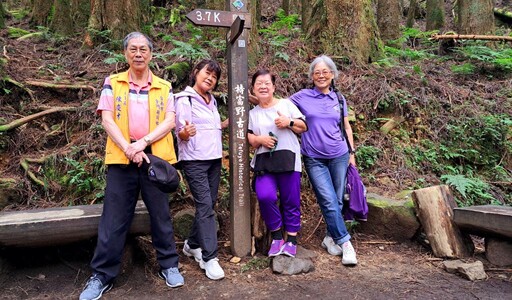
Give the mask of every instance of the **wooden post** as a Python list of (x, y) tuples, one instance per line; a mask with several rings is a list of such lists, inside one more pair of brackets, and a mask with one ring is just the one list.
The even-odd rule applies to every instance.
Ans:
[[(230, 161), (230, 213), (231, 227), (230, 231), (231, 241), (231, 250), (234, 255), (241, 257), (248, 255), (251, 250), (251, 221), (250, 198), (249, 149), (246, 134), (247, 134), (249, 106), (248, 97), (248, 64), (247, 42), (248, 32), (244, 28), (244, 22), (235, 22), (227, 36), (228, 80), (229, 115)], [(247, 5), (239, 0), (226, 0), (230, 11), (247, 12)]]
[(457, 258), (469, 256), (473, 251), (472, 243), (467, 235), (463, 235), (453, 221), (453, 208), (457, 206), (447, 185), (437, 186), (415, 190), (412, 194), (418, 217), (421, 223), (436, 257), (442, 257)]
[(247, 39), (248, 35), (247, 30), (251, 27), (250, 23), (251, 17), (247, 9), (247, 4), (240, 0), (227, 0), (226, 5), (230, 11), (224, 11), (200, 9), (196, 9), (187, 14), (187, 18), (196, 25), (201, 26), (224, 27), (230, 29), (226, 37), (227, 43), (229, 116), (230, 186), (230, 221), (231, 250), (233, 254), (240, 257), (248, 255), (251, 250), (250, 186), (249, 167), (249, 152), (247, 138), (249, 104), (248, 99), (248, 92)]

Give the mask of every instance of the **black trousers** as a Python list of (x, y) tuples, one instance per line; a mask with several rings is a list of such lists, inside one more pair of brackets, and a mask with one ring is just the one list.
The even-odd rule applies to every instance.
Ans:
[(184, 173), (195, 202), (195, 206), (196, 210), (193, 225), (190, 236), (188, 238), (188, 243), (192, 249), (202, 247), (202, 257), (205, 262), (213, 258), (217, 257), (218, 250), (217, 239), (217, 227), (215, 221), (215, 215), (214, 208), (217, 198), (221, 172), (221, 159), (213, 159), (215, 160), (182, 161)]
[(137, 200), (140, 193), (150, 215), (152, 242), (155, 249), (158, 262), (163, 269), (178, 266), (178, 258), (169, 208), (169, 201), (168, 194), (162, 192), (149, 181), (146, 170), (132, 163), (128, 165), (108, 165), (107, 180), (103, 210), (99, 225), (96, 249), (91, 264), (94, 273), (98, 275), (104, 284), (111, 281), (118, 275), (123, 251), (127, 235), (131, 225)]

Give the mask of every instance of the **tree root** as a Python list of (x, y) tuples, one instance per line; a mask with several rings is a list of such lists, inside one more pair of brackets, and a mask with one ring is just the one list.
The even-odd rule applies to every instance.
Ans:
[(4, 77), (3, 80), (12, 84), (25, 91), (30, 97), (33, 102), (37, 101), (36, 100), (33, 91), (32, 91), (26, 87), (24, 85), (9, 77)]
[(26, 173), (31, 180), (35, 183), (43, 187), (46, 187), (45, 183), (41, 180), (37, 178), (37, 177), (33, 172), (29, 170), (29, 163), (37, 163), (41, 164), (45, 162), (45, 158), (40, 158), (36, 159), (30, 158), (23, 158), (19, 161), (21, 166), (26, 172)]
[(11, 130), (31, 121), (41, 117), (45, 115), (50, 114), (56, 112), (69, 111), (73, 111), (78, 109), (78, 107), (55, 107), (32, 115), (30, 115), (13, 121), (8, 124), (0, 125), (0, 132), (5, 132)]
[(26, 81), (26, 83), (34, 86), (50, 88), (57, 89), (90, 89), (94, 94), (97, 90), (92, 86), (88, 85), (76, 84), (59, 84), (48, 82), (29, 80), (30, 81)]

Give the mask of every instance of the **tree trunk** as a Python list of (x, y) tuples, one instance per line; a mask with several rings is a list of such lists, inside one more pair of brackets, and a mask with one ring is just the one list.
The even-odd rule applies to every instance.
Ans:
[(416, 190), (411, 194), (415, 205), (418, 217), (426, 234), (435, 256), (440, 257), (459, 258), (469, 256), (473, 250), (471, 246), (472, 243), (468, 235), (463, 235), (453, 221), (453, 209), (456, 205), (448, 186), (442, 185)]
[(383, 41), (386, 42), (398, 39), (400, 35), (400, 24), (401, 16), (399, 0), (378, 0), (377, 7), (377, 19), (378, 27), (380, 31), (380, 35)]
[(445, 11), (444, 13), (445, 1), (443, 0), (427, 0), (426, 9), (426, 30), (429, 31), (436, 30), (440, 30), (444, 28), (445, 24)]
[(494, 34), (495, 28), (493, 10), (493, 0), (458, 0), (458, 29), (460, 34)]
[(249, 40), (248, 55), (249, 65), (257, 65), (258, 58), (259, 52), (259, 45), (258, 41), (259, 37), (259, 33), (261, 17), (261, 6), (260, 1), (252, 0), (249, 7), (249, 11), (251, 15), (251, 20), (252, 28), (250, 29)]
[(285, 14), (285, 15), (289, 15), (290, 13), (290, 0), (282, 0), (282, 6), (281, 6)]
[(312, 5), (311, 0), (300, 0), (301, 2), (301, 7), (302, 25), (301, 23), (302, 31), (304, 32), (308, 32), (308, 24), (310, 21), (312, 14)]
[(408, 10), (406, 25), (407, 28), (413, 28), (416, 16), (416, 12), (418, 9), (418, 4), (416, 0), (410, 0), (410, 2)]
[(149, 0), (145, 0), (141, 1), (137, 0), (91, 0), (91, 13), (88, 22), (88, 32), (86, 35), (85, 41), (90, 47), (99, 41), (97, 35), (91, 35), (91, 32), (101, 32), (107, 30), (111, 31), (110, 37), (115, 40), (122, 40), (127, 33), (134, 31), (140, 31), (146, 23), (149, 17), (149, 11), (150, 5)]
[(54, 5), (54, 13), (50, 27), (51, 30), (57, 33), (67, 36), (83, 30), (87, 25), (88, 18), (90, 11), (90, 0), (55, 0)]
[(49, 16), (53, 6), (53, 1), (45, 0), (33, 0), (32, 3), (32, 14), (31, 23), (37, 26), (43, 26), (47, 27), (49, 24)]
[(351, 62), (362, 64), (370, 63), (377, 60), (382, 56), (383, 50), (383, 46), (379, 34), (372, 6), (372, 0), (363, 0), (359, 1), (347, 0), (333, 0), (329, 1), (317, 1), (312, 4), (306, 5), (313, 5), (311, 19), (308, 21), (307, 30), (308, 39), (313, 42), (320, 41), (319, 46), (313, 45), (316, 54), (325, 53), (332, 56), (344, 56)]
[(3, 28), (5, 28), (5, 19), (6, 13), (3, 6), (2, 2), (0, 0), (0, 29)]

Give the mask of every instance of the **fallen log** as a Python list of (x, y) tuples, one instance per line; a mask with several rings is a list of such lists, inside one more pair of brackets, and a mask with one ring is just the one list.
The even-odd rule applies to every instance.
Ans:
[[(93, 205), (87, 205), (45, 209), (36, 209), (32, 210), (0, 212), (0, 246), (21, 247), (33, 247), (50, 246), (75, 242), (92, 238), (96, 236), (99, 222), (103, 207), (102, 203)], [(139, 200), (135, 208), (135, 212), (130, 231), (131, 234), (146, 234), (150, 232), (150, 225), (149, 214), (143, 202)]]
[(495, 8), (494, 7), (493, 12), (494, 14), (498, 16), (506, 19), (510, 22), (512, 22), (512, 12), (504, 10), (505, 9)]
[(452, 220), (453, 216), (453, 208), (457, 206), (447, 185), (425, 188), (413, 191), (412, 196), (420, 222), (424, 230), (433, 252), (436, 257), (460, 258), (468, 256), (472, 254), (474, 247), (469, 235), (463, 234)]
[(449, 39), (458, 40), (463, 39), (468, 40), (486, 40), (497, 41), (512, 42), (512, 36), (506, 36), (484, 35), (471, 35), (451, 34), (433, 34), (430, 39), (433, 40)]
[(16, 128), (22, 126), (22, 125), (31, 121), (39, 118), (48, 114), (65, 111), (73, 111), (78, 109), (78, 107), (56, 107), (31, 115), (13, 121), (7, 124), (1, 125), (0, 126), (0, 132), (5, 132)]

